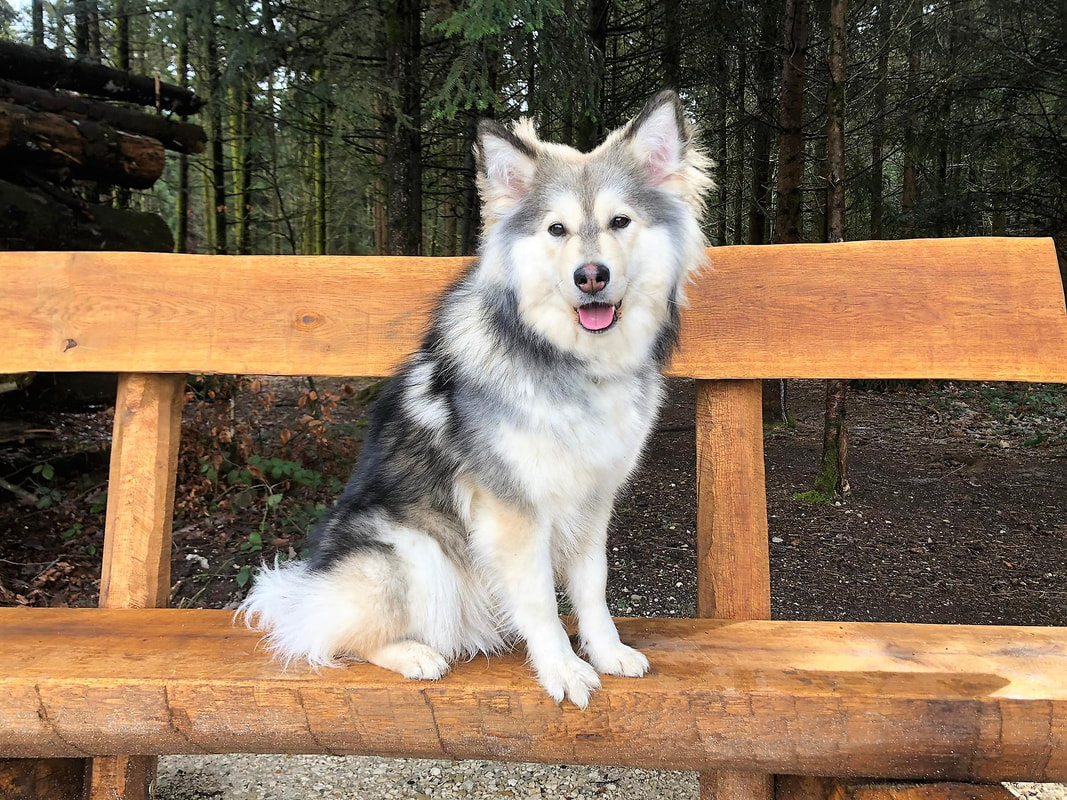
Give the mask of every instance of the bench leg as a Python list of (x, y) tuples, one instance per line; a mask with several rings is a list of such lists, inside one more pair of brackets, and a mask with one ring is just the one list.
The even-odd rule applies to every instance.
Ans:
[(879, 782), (791, 776), (778, 776), (776, 800), (1014, 800), (1014, 795), (1001, 784), (987, 785), (946, 782), (918, 783), (910, 782)]
[[(172, 523), (182, 405), (185, 397), (185, 375), (124, 373), (119, 378), (111, 459), (100, 599), (101, 608), (140, 608), (165, 607), (169, 602)], [(155, 779), (157, 758), (141, 756), (114, 756), (93, 760), (87, 791), (88, 800), (148, 800)]]
[[(769, 549), (763, 444), (761, 380), (697, 381), (696, 416), (698, 515), (697, 526), (698, 574), (698, 616), (722, 619), (762, 619), (770, 617)], [(770, 800), (773, 796), (773, 776), (756, 773), (723, 771), (700, 775), (700, 800)]]
[(7, 800), (77, 800), (81, 795), (87, 763), (86, 759), (76, 758), (56, 759), (0, 759), (0, 798)]

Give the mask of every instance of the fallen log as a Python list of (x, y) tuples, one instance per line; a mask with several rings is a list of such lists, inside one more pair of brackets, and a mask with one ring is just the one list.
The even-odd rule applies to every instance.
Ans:
[(112, 208), (108, 206), (64, 204), (38, 190), (30, 189), (0, 180), (0, 250), (86, 250), (169, 251), (173, 249), (173, 239), (166, 223), (156, 215), (137, 211)]
[(163, 172), (165, 157), (163, 146), (158, 140), (117, 131), (103, 124), (86, 120), (73, 121), (57, 114), (33, 111), (24, 107), (0, 102), (0, 159), (22, 166), (68, 170), (73, 177), (100, 181), (104, 183), (142, 189), (151, 187)]
[(204, 105), (204, 101), (193, 93), (175, 85), (86, 61), (68, 59), (52, 51), (22, 45), (7, 41), (0, 41), (0, 74), (11, 80), (35, 86), (66, 89), (107, 99), (131, 102), (185, 115), (195, 114)]
[(159, 140), (166, 149), (187, 154), (198, 154), (204, 152), (206, 145), (206, 133), (199, 125), (179, 121), (90, 98), (54, 92), (6, 80), (0, 79), (0, 101), (26, 107), (36, 111), (56, 113), (68, 118), (83, 119), (104, 123), (118, 130), (137, 134)]

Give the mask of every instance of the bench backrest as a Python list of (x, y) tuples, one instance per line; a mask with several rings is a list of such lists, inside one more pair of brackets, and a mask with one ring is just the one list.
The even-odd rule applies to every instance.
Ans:
[[(689, 289), (691, 306), (684, 315), (682, 346), (670, 368), (673, 375), (710, 379), (799, 377), (992, 379), (1067, 382), (1067, 318), (1053, 244), (1049, 239), (976, 238), (717, 248), (710, 251), (712, 265)], [(460, 258), (239, 256), (235, 257), (130, 253), (37, 253), (0, 253), (0, 319), (4, 320), (6, 345), (0, 352), (0, 373), (30, 371), (91, 371), (365, 376), (387, 375), (417, 345), (435, 298), (470, 262)]]

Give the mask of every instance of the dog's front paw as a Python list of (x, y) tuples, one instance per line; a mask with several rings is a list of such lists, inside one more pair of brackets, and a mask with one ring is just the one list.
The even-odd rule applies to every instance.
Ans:
[(574, 654), (546, 665), (540, 665), (537, 670), (538, 681), (558, 705), (566, 697), (582, 710), (587, 707), (591, 694), (601, 687), (600, 680), (594, 668)]
[(449, 671), (449, 664), (440, 652), (429, 646), (413, 640), (403, 640), (388, 644), (367, 655), (366, 661), (399, 673), (406, 678), (420, 680), (437, 680)]
[(650, 667), (648, 659), (640, 651), (619, 642), (606, 647), (589, 648), (587, 653), (592, 664), (598, 673), (626, 677), (640, 677), (647, 673)]

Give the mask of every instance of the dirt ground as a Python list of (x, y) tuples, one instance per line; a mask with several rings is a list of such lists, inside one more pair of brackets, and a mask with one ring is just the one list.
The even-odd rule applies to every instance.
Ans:
[[(817, 506), (793, 498), (812, 486), (821, 443), (822, 383), (795, 381), (789, 383), (792, 425), (767, 429), (765, 438), (774, 616), (785, 619), (867, 620), (992, 624), (1067, 625), (1067, 388), (1044, 386), (959, 384), (915, 384), (850, 390), (851, 498)], [(172, 605), (217, 607), (231, 605), (243, 594), (250, 568), (264, 558), (300, 553), (305, 532), (346, 479), (358, 448), (364, 408), (374, 392), (357, 383), (264, 379), (226, 387), (200, 386), (186, 407), (174, 536)], [(97, 588), (111, 410), (103, 406), (80, 412), (7, 410), (8, 441), (0, 443), (0, 477), (37, 497), (39, 507), (23, 504), (0, 488), (0, 604), (93, 605)], [(618, 615), (693, 615), (695, 603), (694, 385), (677, 380), (634, 486), (622, 497), (610, 541), (611, 604)], [(18, 418), (22, 436), (11, 436), (11, 418)]]

